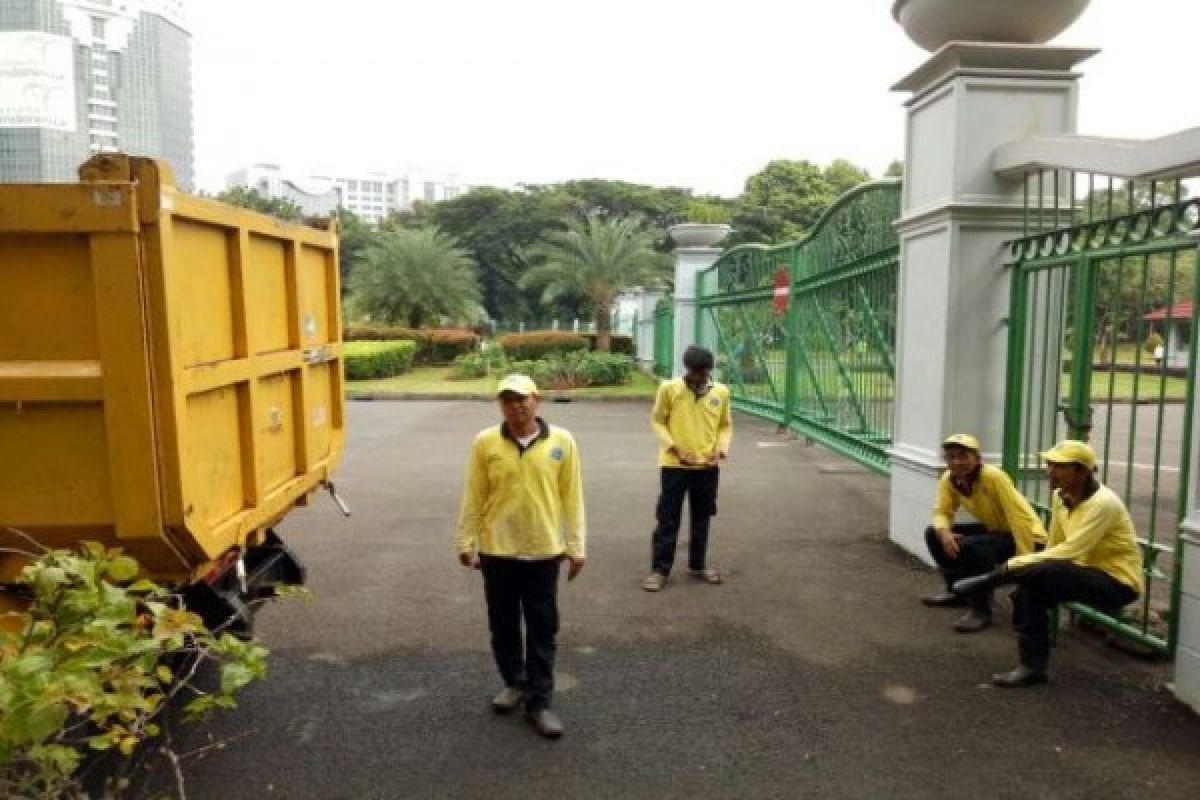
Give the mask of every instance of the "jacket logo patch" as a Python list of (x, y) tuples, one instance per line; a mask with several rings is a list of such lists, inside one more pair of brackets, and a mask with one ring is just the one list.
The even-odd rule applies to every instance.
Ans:
[(720, 400), (716, 397), (712, 397), (709, 402), (710, 406), (714, 407), (718, 407), (720, 404)]
[(561, 447), (553, 447), (550, 452), (550, 457), (555, 461), (560, 461), (564, 458), (564, 453)]

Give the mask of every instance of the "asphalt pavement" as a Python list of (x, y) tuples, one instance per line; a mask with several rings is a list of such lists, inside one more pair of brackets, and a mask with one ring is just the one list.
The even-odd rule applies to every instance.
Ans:
[(496, 419), (496, 407), (484, 402), (358, 402), (350, 408), (351, 440), (337, 483), (355, 515), (344, 521), (324, 497), (290, 517), (279, 530), (307, 563), (314, 600), (278, 603), (259, 616), (260, 639), (272, 650), (269, 679), (246, 690), (239, 708), (181, 733), (180, 752), (204, 750), (184, 762), (188, 798), (490, 798), (970, 798), (1195, 799), (1200, 796), (1200, 719), (1168, 693), (1169, 665), (1140, 662), (1086, 631), (1065, 630), (1052, 657), (1050, 685), (1018, 692), (992, 689), (987, 677), (1014, 664), (1016, 643), (1006, 620), (980, 635), (962, 636), (949, 630), (956, 611), (923, 608), (916, 599), (939, 584), (933, 573), (886, 542), (888, 482), (821, 448), (783, 437), (768, 423), (738, 415), (734, 451), (723, 472), (710, 562), (728, 572), (727, 584), (712, 587), (676, 574), (659, 595), (639, 591), (647, 566), (658, 477), (646, 403), (547, 403), (545, 417), (574, 431), (583, 456), (590, 535), (588, 565), (577, 582), (562, 585), (557, 707), (568, 729), (561, 741), (543, 741), (519, 716), (499, 717), (487, 705), (500, 685), (490, 658), (480, 575), (458, 567), (452, 545), (464, 467), (473, 434)]

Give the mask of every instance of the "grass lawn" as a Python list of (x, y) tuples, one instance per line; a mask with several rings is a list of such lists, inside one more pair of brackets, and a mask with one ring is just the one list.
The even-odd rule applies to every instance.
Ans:
[[(1162, 388), (1163, 377), (1156, 375), (1126, 373), (1118, 372), (1113, 375), (1112, 399), (1133, 400), (1136, 383), (1138, 400), (1157, 401)], [(1094, 400), (1100, 400), (1109, 397), (1109, 388), (1110, 372), (1095, 371), (1092, 375), (1092, 384), (1091, 395)], [(1181, 400), (1186, 398), (1186, 379), (1168, 376), (1164, 379), (1166, 383), (1164, 398), (1170, 400)], [(1064, 397), (1069, 385), (1069, 377), (1064, 377)]]
[[(347, 388), (350, 395), (365, 392), (393, 392), (413, 394), (488, 394), (493, 393), (498, 377), (464, 380), (454, 380), (450, 378), (450, 367), (443, 366), (433, 367), (416, 367), (409, 372), (392, 378), (377, 380), (347, 382)], [(570, 396), (608, 396), (653, 397), (657, 387), (657, 382), (639, 371), (635, 371), (629, 384), (622, 386), (605, 386), (571, 390)], [(553, 395), (558, 393), (548, 389), (546, 395)]]

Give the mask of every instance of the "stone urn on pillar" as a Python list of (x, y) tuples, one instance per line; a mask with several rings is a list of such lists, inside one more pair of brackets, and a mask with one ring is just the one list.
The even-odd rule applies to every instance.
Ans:
[(732, 228), (727, 224), (692, 222), (685, 222), (668, 227), (668, 231), (677, 248), (694, 248), (699, 247), (708, 248), (717, 247), (729, 234)]
[(1042, 44), (1066, 30), (1089, 5), (1090, 0), (895, 0), (892, 11), (894, 17), (916, 45), (932, 52), (952, 41), (990, 42)]

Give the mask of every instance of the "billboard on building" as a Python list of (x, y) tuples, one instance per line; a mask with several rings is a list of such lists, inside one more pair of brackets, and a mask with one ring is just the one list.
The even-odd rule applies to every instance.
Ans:
[(73, 44), (70, 37), (31, 31), (0, 32), (0, 128), (30, 127), (73, 132), (76, 128), (76, 117)]

